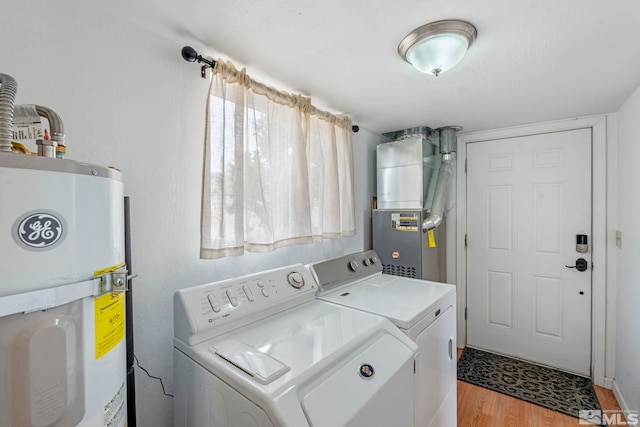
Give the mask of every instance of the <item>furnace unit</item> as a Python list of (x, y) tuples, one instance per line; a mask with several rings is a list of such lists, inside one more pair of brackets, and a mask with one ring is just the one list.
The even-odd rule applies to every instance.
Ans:
[(446, 243), (445, 216), (448, 192), (455, 168), (456, 134), (460, 127), (445, 127), (433, 130), (427, 127), (419, 127), (384, 134), (394, 140), (377, 146), (377, 209), (373, 209), (373, 248), (378, 254), (383, 265), (383, 273), (442, 282), (446, 282)]

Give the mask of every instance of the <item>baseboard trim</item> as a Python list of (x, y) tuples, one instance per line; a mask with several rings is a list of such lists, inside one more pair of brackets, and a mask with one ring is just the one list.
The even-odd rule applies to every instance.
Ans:
[(615, 380), (613, 378), (605, 377), (603, 387), (609, 390), (613, 390)]
[(613, 393), (617, 400), (620, 406), (623, 411), (630, 411), (631, 409), (628, 405), (621, 391), (618, 386), (617, 382), (613, 379), (613, 385), (612, 389)]

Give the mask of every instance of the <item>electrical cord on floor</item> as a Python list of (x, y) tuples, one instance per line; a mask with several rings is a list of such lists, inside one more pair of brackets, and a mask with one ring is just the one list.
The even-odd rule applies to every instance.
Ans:
[(137, 366), (144, 371), (147, 375), (148, 376), (153, 379), (159, 380), (160, 384), (161, 384), (162, 390), (165, 396), (172, 397), (173, 399), (174, 395), (171, 394), (166, 392), (165, 387), (163, 381), (160, 377), (158, 377), (151, 375), (147, 369), (140, 365), (140, 364), (136, 355), (134, 353), (134, 358)]

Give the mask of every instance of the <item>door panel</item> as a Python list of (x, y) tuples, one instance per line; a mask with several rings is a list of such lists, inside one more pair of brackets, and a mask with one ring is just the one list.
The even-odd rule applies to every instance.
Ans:
[(590, 263), (590, 253), (577, 253), (576, 248), (576, 234), (591, 234), (591, 129), (575, 130), (468, 144), (467, 207), (468, 345), (587, 375), (590, 371), (591, 299), (591, 269), (582, 272), (564, 267), (574, 265), (577, 258), (584, 258)]
[(487, 271), (487, 292), (489, 301), (488, 312), (488, 323), (493, 326), (511, 328), (513, 325), (513, 275), (509, 272)]
[(535, 326), (534, 331), (535, 333), (559, 339), (563, 339), (563, 309), (564, 305), (562, 299), (563, 293), (563, 282), (555, 278), (534, 276), (535, 290), (535, 300), (534, 304)]
[(487, 202), (489, 210), (488, 248), (494, 251), (504, 251), (511, 252), (513, 241), (512, 215), (513, 211), (513, 193), (512, 186), (490, 186), (488, 189), (488, 198)]

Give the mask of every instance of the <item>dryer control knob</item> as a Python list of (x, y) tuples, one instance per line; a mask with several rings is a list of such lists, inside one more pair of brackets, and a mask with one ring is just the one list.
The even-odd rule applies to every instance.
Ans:
[(359, 267), (358, 263), (354, 260), (351, 260), (348, 265), (350, 270), (355, 272), (358, 268)]
[(298, 289), (304, 286), (305, 282), (303, 277), (300, 273), (296, 272), (292, 272), (288, 274), (287, 279), (290, 285)]

